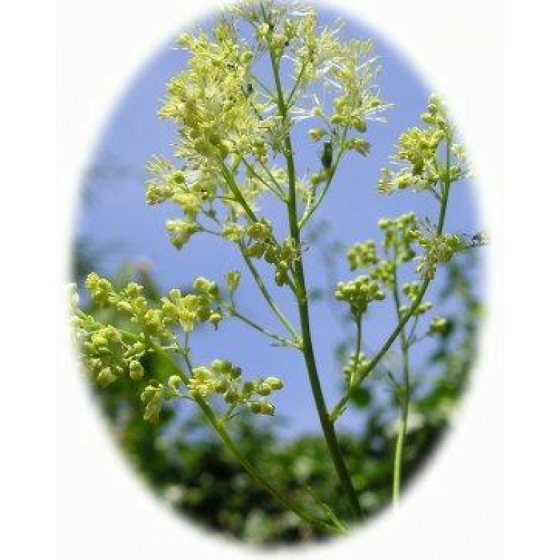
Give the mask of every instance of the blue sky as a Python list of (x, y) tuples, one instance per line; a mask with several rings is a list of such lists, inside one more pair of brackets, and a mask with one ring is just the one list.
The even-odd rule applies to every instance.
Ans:
[[(109, 117), (91, 160), (92, 169), (105, 169), (88, 180), (92, 202), (82, 205), (77, 216), (76, 234), (86, 235), (94, 247), (113, 246), (98, 269), (105, 274), (114, 273), (123, 262), (142, 259), (150, 262), (154, 276), (164, 290), (186, 285), (197, 275), (219, 280), (227, 270), (240, 269), (244, 274), (238, 298), (238, 309), (260, 323), (280, 332), (281, 328), (263, 303), (233, 246), (208, 236), (198, 235), (180, 252), (169, 243), (164, 223), (169, 218), (180, 217), (180, 211), (172, 205), (149, 207), (144, 200), (145, 163), (154, 154), (171, 155), (175, 130), (171, 123), (157, 119), (156, 114), (168, 79), (184, 68), (186, 53), (174, 49), (172, 36), (161, 47), (127, 86)], [(380, 239), (375, 224), (382, 215), (391, 217), (412, 209), (420, 216), (434, 216), (437, 211), (435, 200), (426, 194), (398, 193), (389, 197), (379, 197), (376, 188), (380, 168), (386, 165), (399, 134), (409, 126), (417, 124), (432, 90), (402, 55), (377, 31), (361, 27), (348, 19), (342, 36), (373, 39), (383, 67), (379, 81), (383, 98), (395, 106), (386, 113), (388, 123), (374, 123), (367, 132), (373, 151), (367, 158), (352, 154), (345, 157), (329, 194), (315, 217), (329, 224), (328, 237), (347, 246), (370, 237)], [(230, 359), (241, 366), (248, 376), (280, 375), (285, 381), (285, 389), (275, 395), (274, 401), (280, 414), (288, 417), (287, 434), (318, 431), (319, 427), (301, 355), (294, 350), (274, 347), (241, 324), (231, 320), (224, 321), (217, 334), (206, 328), (192, 337), (195, 363), (205, 363), (217, 357)], [(322, 303), (312, 306), (311, 314), (314, 342), (326, 399), (331, 405), (339, 397), (342, 377), (333, 358), (333, 348), (340, 338), (341, 332), (330, 308)], [(473, 191), (467, 181), (454, 186), (448, 214), (448, 231), (474, 234), (479, 228)], [(369, 347), (378, 349), (393, 324), (393, 310), (389, 303), (374, 308), (375, 314), (367, 324), (365, 336)], [(319, 146), (303, 139), (310, 122), (295, 125), (299, 169), (317, 168)], [(319, 250), (310, 245), (304, 257), (309, 287), (324, 287), (328, 284)], [(287, 290), (272, 288), (280, 304), (297, 325), (296, 308)], [(287, 220), (274, 200), (261, 206), (266, 213), (273, 216), (281, 236)], [(337, 425), (353, 431), (361, 426), (362, 415), (355, 413), (343, 417)], [(332, 23), (334, 14), (321, 9), (319, 13), (322, 23)], [(340, 261), (338, 280), (353, 277)], [(264, 275), (274, 285), (268, 270), (263, 266)], [(422, 349), (413, 358), (422, 358)], [(270, 422), (270, 418), (258, 418), (263, 422)], [(438, 290), (436, 281), (431, 293)]]

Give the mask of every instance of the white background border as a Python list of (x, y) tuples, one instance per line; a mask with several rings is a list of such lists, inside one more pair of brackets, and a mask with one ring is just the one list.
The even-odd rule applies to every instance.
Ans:
[[(363, 550), (382, 559), (498, 559), (501, 553), (502, 497), (502, 385), (498, 326), (492, 315), (484, 336), (484, 350), (473, 386), (451, 438), (408, 496), (398, 516), (386, 516), (365, 529), (327, 546), (274, 553), (277, 557), (340, 558)], [(73, 357), (67, 352), (58, 365), (58, 438), (59, 556), (61, 560), (145, 560), (162, 557), (171, 560), (196, 552), (197, 560), (227, 556), (232, 559), (256, 556), (246, 548), (227, 545), (199, 533), (162, 509), (137, 481), (110, 442), (79, 381)], [(476, 162), (485, 216), (493, 231), (498, 230), (502, 180), (502, 98), (500, 8), (498, 2), (456, 2), (433, 0), (428, 3), (393, 1), (326, 3), (377, 27), (426, 73), (428, 81), (449, 99)], [(203, 6), (172, 0), (153, 2), (63, 1), (59, 27), (59, 94), (58, 185), (71, 200), (104, 120), (133, 75), (161, 43), (183, 24), (203, 15), (214, 2), (206, 1)], [(499, 311), (498, 274), (492, 275), (492, 311)], [(497, 234), (492, 260), (498, 260), (500, 242)], [(70, 211), (65, 222), (70, 227)]]
[[(10, 59), (8, 87), (2, 92), (6, 118), (15, 124), (3, 153), (15, 177), (6, 179), (2, 226), (6, 261), (11, 267), (3, 282), (7, 298), (2, 340), (10, 340), (2, 412), (6, 417), (4, 445), (10, 459), (2, 484), (15, 490), (10, 509), (10, 529), (2, 546), (11, 558), (24, 557), (23, 550), (45, 559), (50, 522), (45, 506), (50, 490), (35, 483), (52, 471), (43, 458), (49, 456), (49, 440), (40, 436), (47, 423), (52, 382), (43, 366), (56, 346), (60, 353), (57, 362), (59, 545), (59, 560), (183, 558), (188, 554), (202, 559), (222, 553), (236, 559), (247, 557), (245, 549), (215, 550), (213, 542), (193, 536), (171, 516), (165, 515), (133, 478), (110, 444), (75, 375), (75, 365), (68, 351), (64, 319), (60, 309), (62, 274), (54, 286), (43, 278), (52, 266), (60, 272), (69, 240), (71, 209), (79, 174), (85, 164), (104, 118), (131, 76), (158, 44), (195, 13), (187, 1), (125, 2), (59, 0), (58, 178), (50, 185), (52, 141), (44, 134), (50, 127), (48, 51), (51, 14), (47, 3), (21, 2), (20, 28), (6, 18), (11, 33), (2, 34), (3, 52)], [(486, 352), (476, 385), (453, 439), (407, 501), (401, 514), (336, 546), (308, 551), (308, 557), (364, 552), (382, 558), (449, 560), (501, 558), (501, 443), (502, 439), (501, 288), (502, 126), (501, 27), (499, 2), (392, 1), (344, 2), (345, 9), (366, 21), (366, 16), (418, 64), (450, 101), (475, 157), (494, 238), (493, 321), (486, 334)], [(538, 81), (527, 55), (515, 59), (515, 85), (525, 97), (527, 85)], [(509, 247), (544, 258), (522, 229)], [(524, 99), (519, 117), (532, 117), (553, 98)], [(534, 37), (545, 55), (554, 36), (539, 27)], [(57, 258), (41, 248), (49, 232), (56, 245)], [(518, 164), (532, 157), (531, 146), (517, 146)], [(58, 345), (54, 345), (47, 318), (57, 317)], [(526, 552), (542, 559), (550, 555), (536, 552), (543, 540), (531, 543)], [(520, 488), (512, 505), (523, 511), (524, 489)], [(526, 189), (537, 188), (534, 174), (525, 173)], [(55, 236), (46, 222), (57, 208)], [(523, 122), (517, 122), (511, 133), (521, 140)], [(25, 429), (36, 436), (30, 448)], [(526, 337), (518, 336), (519, 347), (526, 346)], [(523, 172), (517, 164), (514, 180)], [(547, 209), (538, 209), (542, 221)], [(525, 12), (517, 15), (525, 24)], [(31, 260), (28, 270), (22, 261)], [(23, 522), (16, 532), (15, 521)]]

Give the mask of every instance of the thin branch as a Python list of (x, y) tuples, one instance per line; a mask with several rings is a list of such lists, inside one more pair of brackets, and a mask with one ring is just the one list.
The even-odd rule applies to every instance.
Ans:
[(269, 338), (278, 342), (285, 346), (290, 346), (297, 349), (301, 349), (300, 345), (297, 341), (291, 340), (276, 334), (263, 327), (237, 311), (234, 308), (231, 312), (232, 316), (237, 318), (246, 324)]
[(356, 337), (355, 358), (355, 362), (353, 370), (349, 378), (349, 388), (353, 385), (355, 376), (358, 370), (359, 356), (361, 352), (362, 344), (362, 338), (363, 315), (361, 312), (356, 318)]
[[(260, 484), (275, 498), (287, 508), (304, 521), (320, 529), (333, 533), (341, 533), (342, 529), (337, 525), (330, 524), (309, 514), (282, 494), (276, 487), (272, 485), (268, 478), (249, 462), (233, 441), (224, 425), (224, 423), (218, 419), (210, 407), (204, 399), (200, 397), (194, 397), (194, 400), (198, 405), (222, 441), (252, 478)], [(167, 361), (172, 370), (187, 384), (188, 378), (183, 371), (166, 352), (162, 351), (158, 345), (154, 344), (153, 346), (158, 355)]]
[[(340, 399), (331, 412), (331, 418), (334, 422), (344, 411), (348, 401), (354, 391), (377, 365), (381, 361), (410, 319), (415, 313), (421, 303), (426, 292), (430, 284), (432, 278), (426, 277), (422, 283), (417, 296), (407, 312), (403, 314), (399, 322), (386, 341), (373, 359), (360, 371), (355, 385)], [(442, 234), (445, 221), (446, 212), (448, 203), (451, 184), (448, 173), (443, 181), (443, 192), (438, 220), (437, 231), (438, 236)], [(450, 146), (449, 148), (450, 141), (448, 138), (447, 153), (449, 154)]]
[[(401, 415), (397, 440), (395, 446), (393, 473), (393, 505), (397, 506), (400, 499), (401, 481), (402, 465), (408, 420), (410, 393), (410, 376), (409, 344), (404, 328), (400, 333), (400, 341), (402, 361), (402, 384), (397, 386), (398, 398), (401, 409)], [(402, 318), (399, 290), (399, 282), (397, 268), (397, 256), (395, 251), (393, 261), (394, 265), (393, 270), (393, 298), (398, 321)]]
[(254, 279), (256, 284), (268, 305), (284, 326), (297, 342), (302, 338), (281, 310), (268, 291), (258, 271), (250, 259), (245, 253), (243, 246), (239, 243), (238, 245), (242, 256)]
[(301, 230), (320, 205), (325, 197), (332, 183), (343, 154), (345, 153), (345, 146), (348, 130), (348, 126), (346, 126), (343, 133), (341, 144), (339, 151), (332, 167), (331, 168), (329, 177), (324, 187), (321, 191), (314, 204), (310, 208), (306, 210), (299, 222), (299, 227)]
[(242, 160), (246, 167), (252, 175), (256, 178), (268, 189), (277, 197), (284, 202), (286, 202), (286, 199), (283, 193), (279, 191), (271, 185), (260, 176), (252, 165), (243, 157)]
[(295, 95), (296, 95), (297, 89), (300, 83), (304, 73), (307, 63), (307, 62), (303, 64), (302, 65), (302, 66), (293, 87), (287, 99), (286, 104), (287, 108), (291, 107), (292, 101)]

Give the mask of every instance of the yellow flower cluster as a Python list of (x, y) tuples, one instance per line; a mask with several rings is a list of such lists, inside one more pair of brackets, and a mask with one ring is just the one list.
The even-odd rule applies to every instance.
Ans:
[(443, 233), (439, 235), (435, 232), (430, 230), (424, 234), (418, 232), (418, 243), (424, 250), (424, 254), (421, 258), (416, 270), (424, 278), (433, 278), (435, 274), (438, 264), (448, 262), (456, 252), (462, 250), (465, 246), (465, 241), (459, 236), (455, 234)]
[(87, 367), (101, 385), (107, 386), (127, 371), (133, 380), (139, 380), (145, 375), (142, 360), (147, 353), (153, 352), (155, 345), (166, 344), (178, 351), (179, 347), (175, 331), (178, 326), (186, 332), (191, 332), (197, 324), (207, 322), (217, 326), (223, 317), (223, 303), (216, 283), (200, 277), (193, 282), (192, 293), (183, 294), (177, 289), (171, 290), (167, 297), (161, 298), (159, 307), (152, 306), (143, 294), (143, 287), (133, 281), (120, 290), (116, 290), (110, 281), (92, 272), (87, 278), (85, 284), (93, 302), (100, 307), (113, 307), (130, 325), (130, 330), (103, 324), (74, 306), (74, 322), (81, 345)]
[(222, 159), (233, 154), (241, 157), (251, 155), (262, 161), (267, 161), (267, 152), (263, 137), (274, 123), (274, 118), (258, 118), (262, 108), (255, 91), (248, 88), (251, 78), (250, 69), (254, 53), (239, 40), (235, 26), (224, 19), (214, 27), (212, 38), (205, 33), (195, 35), (184, 33), (178, 40), (179, 46), (191, 54), (187, 70), (172, 78), (167, 84), (167, 96), (160, 111), (160, 117), (173, 120), (178, 124), (180, 141), (177, 147), (176, 155), (190, 163), (194, 168), (203, 169), (208, 165), (212, 168), (216, 168), (216, 159)]
[(374, 301), (384, 300), (385, 295), (376, 282), (366, 275), (361, 275), (354, 280), (346, 282), (338, 282), (334, 295), (337, 300), (347, 302), (350, 306), (352, 314), (356, 317), (361, 316), (367, 309), (369, 304)]
[[(226, 360), (214, 360), (209, 367), (190, 368), (190, 349), (182, 347), (178, 339), (178, 328), (189, 334), (198, 324), (207, 323), (218, 325), (226, 313), (231, 313), (233, 303), (231, 299), (239, 285), (240, 275), (238, 271), (229, 271), (224, 277), (231, 301), (224, 301), (216, 282), (200, 277), (193, 281), (191, 291), (185, 294), (174, 288), (154, 306), (143, 294), (143, 287), (133, 282), (129, 283), (121, 289), (116, 289), (110, 281), (94, 273), (88, 276), (85, 285), (93, 302), (100, 308), (113, 308), (122, 318), (118, 326), (104, 324), (80, 309), (78, 296), (74, 285), (70, 296), (74, 324), (86, 367), (98, 384), (104, 387), (114, 382), (127, 373), (134, 382), (145, 378), (145, 360), (148, 355), (164, 352), (187, 358), (191, 375), (170, 375), (165, 384), (153, 379), (144, 389), (140, 398), (145, 405), (145, 420), (157, 422), (164, 401), (177, 397), (208, 398), (214, 395), (221, 396), (230, 409), (230, 413), (243, 405), (258, 414), (273, 415), (274, 407), (265, 397), (283, 387), (283, 382), (275, 376), (245, 382), (241, 376), (241, 369)], [(185, 395), (179, 390), (182, 383), (186, 389)], [(121, 327), (128, 322), (130, 329)]]
[(267, 400), (261, 398), (283, 388), (283, 383), (278, 377), (270, 377), (249, 381), (243, 381), (241, 368), (235, 366), (227, 360), (216, 359), (208, 367), (202, 366), (194, 368), (192, 374), (187, 383), (187, 388), (192, 396), (206, 398), (212, 395), (220, 395), (230, 408), (230, 415), (240, 406), (246, 406), (253, 412), (259, 414), (274, 415), (274, 406)]
[(347, 258), (349, 265), (351, 271), (355, 270), (359, 268), (364, 268), (376, 264), (379, 260), (376, 249), (375, 244), (373, 240), (368, 240), (362, 243), (356, 243), (347, 250)]
[[(426, 113), (422, 114), (422, 119), (427, 126), (422, 128), (418, 127), (412, 127), (401, 135), (397, 144), (392, 160), (397, 165), (396, 169), (382, 168), (381, 177), (378, 183), (378, 189), (381, 194), (390, 194), (396, 190), (411, 188), (418, 191), (428, 190), (438, 196), (437, 187), (440, 183), (457, 181), (468, 174), (468, 165), (462, 144), (453, 144), (454, 126), (450, 120), (445, 106), (438, 96), (432, 95), (429, 101)], [(449, 147), (449, 154), (445, 153)]]

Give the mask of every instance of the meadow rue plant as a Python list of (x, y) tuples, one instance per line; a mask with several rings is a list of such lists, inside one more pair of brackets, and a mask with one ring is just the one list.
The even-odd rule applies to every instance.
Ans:
[[(170, 79), (158, 116), (174, 123), (177, 131), (172, 158), (155, 155), (146, 166), (151, 176), (146, 186), (147, 204), (173, 204), (178, 215), (165, 224), (172, 245), (185, 250), (194, 235), (218, 236), (239, 254), (241, 270), (224, 271), (223, 279), (196, 278), (187, 290), (172, 289), (155, 304), (144, 296), (144, 287), (134, 282), (116, 290), (110, 280), (91, 272), (84, 285), (93, 304), (116, 311), (122, 320), (117, 324), (104, 324), (81, 310), (75, 288), (71, 297), (73, 320), (86, 369), (102, 388), (122, 378), (138, 385), (146, 421), (157, 422), (166, 400), (197, 407), (246, 471), (278, 501), (305, 522), (328, 533), (344, 533), (348, 519), (361, 520), (363, 510), (334, 426), (357, 389), (383, 365), (390, 352), (398, 354), (400, 372), (391, 372), (392, 387), (401, 409), (395, 449), (393, 498), (399, 500), (403, 451), (405, 447), (411, 390), (410, 348), (429, 336), (445, 336), (451, 326), (441, 314), (429, 317), (434, 305), (424, 298), (440, 267), (471, 245), (460, 235), (444, 230), (453, 187), (469, 174), (468, 161), (443, 101), (432, 95), (419, 122), (400, 135), (389, 167), (383, 169), (377, 186), (380, 195), (391, 195), (407, 189), (435, 198), (437, 216), (423, 217), (411, 212), (379, 220), (376, 238), (355, 243), (347, 251), (348, 269), (355, 276), (339, 281), (331, 296), (346, 308), (356, 328), (355, 346), (340, 374), (345, 388), (332, 408), (325, 401), (313, 341), (321, 333), (312, 331), (302, 235), (336, 181), (337, 171), (351, 151), (367, 158), (372, 146), (364, 134), (382, 121), (389, 103), (383, 100), (377, 80), (381, 67), (372, 41), (341, 39), (342, 22), (332, 27), (320, 26), (314, 9), (302, 3), (245, 0), (226, 8), (211, 32), (183, 33), (177, 45), (189, 55), (183, 71)], [(314, 494), (315, 509), (293, 502), (287, 493), (256, 468), (232, 439), (228, 426), (243, 409), (267, 417), (275, 415), (274, 396), (296, 372), (258, 372), (261, 377), (248, 376), (223, 355), (206, 364), (197, 363), (189, 334), (205, 325), (219, 337), (223, 321), (240, 321), (273, 343), (300, 353), (310, 384), (319, 421), (346, 506), (329, 506)], [(235, 295), (242, 281), (255, 282), (264, 304), (278, 320), (278, 333), (262, 326), (237, 306)], [(379, 340), (377, 333), (363, 330), (366, 316), (374, 318), (381, 305), (394, 307), (394, 327), (375, 353), (364, 339)], [(320, 146), (307, 174), (297, 172), (293, 128), (306, 128), (308, 142)], [(278, 303), (266, 279), (269, 268), (276, 288), (290, 293), (298, 318), (296, 325)], [(266, 196), (282, 205), (288, 225), (287, 234), (260, 210)], [(150, 379), (149, 360), (154, 357), (165, 362), (168, 373), (166, 380)], [(419, 333), (423, 315), (429, 316), (427, 332)], [(408, 266), (416, 279), (402, 280)], [(268, 65), (267, 73), (257, 69), (257, 62)]]

